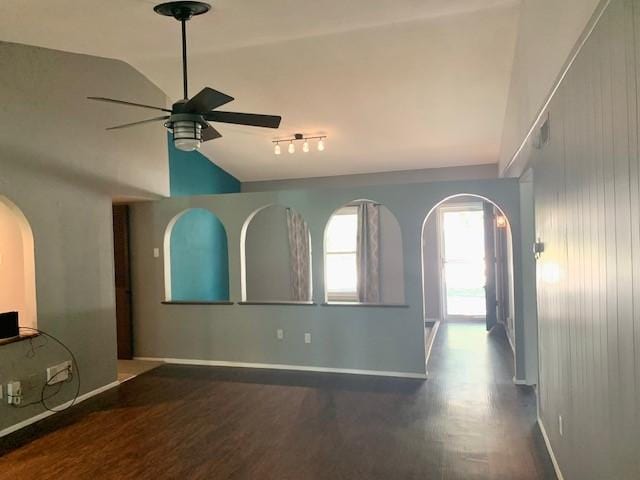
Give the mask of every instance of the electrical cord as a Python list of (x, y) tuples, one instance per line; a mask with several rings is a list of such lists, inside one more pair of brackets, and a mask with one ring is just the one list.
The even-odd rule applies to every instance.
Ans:
[[(77, 400), (79, 396), (81, 388), (81, 382), (79, 366), (76, 358), (73, 352), (61, 341), (54, 336), (37, 328), (25, 327), (20, 327), (20, 330), (26, 330), (31, 332), (35, 332), (45, 337), (54, 341), (64, 348), (71, 357), (73, 368), (62, 370), (53, 375), (48, 381), (44, 383), (39, 400), (18, 406), (20, 409), (39, 404), (48, 411), (56, 413), (61, 412), (73, 406)], [(77, 378), (76, 390), (73, 398), (68, 405), (63, 408), (59, 409), (49, 407), (46, 402), (59, 394), (64, 384), (72, 382), (74, 378)], [(65, 373), (68, 374), (68, 379), (62, 382), (54, 382), (55, 378)], [(52, 394), (46, 395), (47, 388), (58, 384), (57, 390)], [(31, 342), (31, 359), (35, 354), (35, 349)]]

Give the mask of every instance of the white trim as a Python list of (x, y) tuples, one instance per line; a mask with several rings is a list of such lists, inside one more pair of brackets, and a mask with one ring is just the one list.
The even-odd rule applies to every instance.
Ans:
[(529, 383), (524, 379), (518, 379), (514, 376), (512, 379), (513, 383), (516, 385), (530, 386), (529, 385)]
[(435, 339), (439, 329), (441, 323), (438, 319), (434, 324), (429, 335), (428, 342), (428, 346), (426, 352), (426, 357), (425, 364), (427, 367), (430, 358), (433, 346), (435, 342)]
[(545, 444), (552, 461), (556, 475), (558, 478), (558, 480), (564, 480), (561, 470), (554, 453), (544, 425), (539, 415), (538, 416), (537, 420), (545, 442)]
[[(501, 176), (505, 176), (506, 172), (513, 166), (516, 160), (524, 149), (530, 138), (537, 129), (540, 122), (546, 115), (550, 104), (576, 59), (595, 29), (610, 3), (610, 0), (601, 0), (594, 13), (569, 56), (554, 84), (546, 100), (525, 137), (505, 167), (500, 173)], [(528, 163), (522, 168), (526, 170)]]
[(154, 361), (162, 361), (170, 364), (227, 367), (282, 370), (299, 371), (329, 373), (337, 373), (359, 375), (378, 376), (419, 379), (426, 379), (428, 375), (421, 373), (369, 370), (351, 369), (335, 368), (311, 366), (305, 366), (282, 364), (275, 364), (236, 362), (216, 360), (185, 359), (181, 358), (136, 357), (134, 357), (135, 360)]
[[(8, 435), (59, 412), (45, 411), (35, 416), (11, 426), (0, 431), (0, 438)], [(120, 381), (115, 381), (79, 396), (73, 404), (76, 405), (90, 398), (120, 385)], [(59, 409), (67, 408), (71, 405), (72, 401), (68, 401), (52, 408)]]

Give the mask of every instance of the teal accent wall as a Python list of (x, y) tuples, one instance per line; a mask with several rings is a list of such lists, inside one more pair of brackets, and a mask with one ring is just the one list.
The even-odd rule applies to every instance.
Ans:
[(206, 157), (197, 151), (191, 152), (186, 152), (176, 149), (173, 144), (172, 136), (169, 132), (168, 137), (169, 158), (170, 190), (171, 197), (229, 193), (239, 193), (242, 185), (238, 179), (213, 163)]
[[(202, 209), (193, 209), (184, 213), (173, 227), (170, 244), (171, 264), (171, 299), (175, 301), (224, 301), (229, 299), (229, 276), (227, 235), (223, 224), (212, 212)], [(170, 189), (171, 197), (229, 193), (240, 193), (240, 181), (213, 163), (199, 152), (184, 152), (174, 147), (171, 134), (168, 134)]]
[(182, 215), (173, 227), (171, 239), (171, 265), (172, 301), (224, 301), (229, 299), (229, 276), (227, 236), (224, 226), (218, 218), (208, 210), (200, 209), (191, 209)]

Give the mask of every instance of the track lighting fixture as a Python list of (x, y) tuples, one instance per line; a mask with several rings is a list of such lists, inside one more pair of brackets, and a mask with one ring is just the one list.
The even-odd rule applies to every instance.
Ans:
[(311, 136), (307, 137), (300, 133), (296, 133), (292, 138), (288, 138), (275, 140), (271, 141), (274, 145), (274, 154), (279, 155), (281, 154), (281, 148), (279, 144), (281, 142), (289, 142), (288, 151), (291, 155), (296, 152), (295, 142), (302, 141), (302, 151), (307, 154), (310, 150), (310, 140), (317, 140), (316, 148), (320, 152), (325, 151), (325, 144), (326, 136)]

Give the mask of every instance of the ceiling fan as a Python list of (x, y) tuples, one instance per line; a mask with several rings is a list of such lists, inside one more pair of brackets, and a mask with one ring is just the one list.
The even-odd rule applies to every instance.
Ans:
[(203, 142), (219, 138), (223, 136), (207, 122), (214, 122), (271, 128), (278, 128), (282, 118), (278, 116), (222, 111), (214, 110), (234, 100), (232, 97), (208, 87), (204, 88), (190, 99), (188, 95), (186, 30), (186, 23), (194, 16), (200, 15), (209, 11), (211, 7), (207, 3), (195, 1), (173, 1), (156, 5), (153, 10), (159, 14), (172, 17), (181, 22), (182, 32), (182, 57), (184, 98), (174, 103), (170, 109), (103, 97), (86, 97), (91, 100), (114, 103), (162, 111), (165, 115), (135, 122), (107, 128), (107, 130), (121, 129), (156, 121), (165, 121), (164, 126), (173, 132), (173, 139), (175, 147), (184, 151), (190, 151), (197, 150)]

